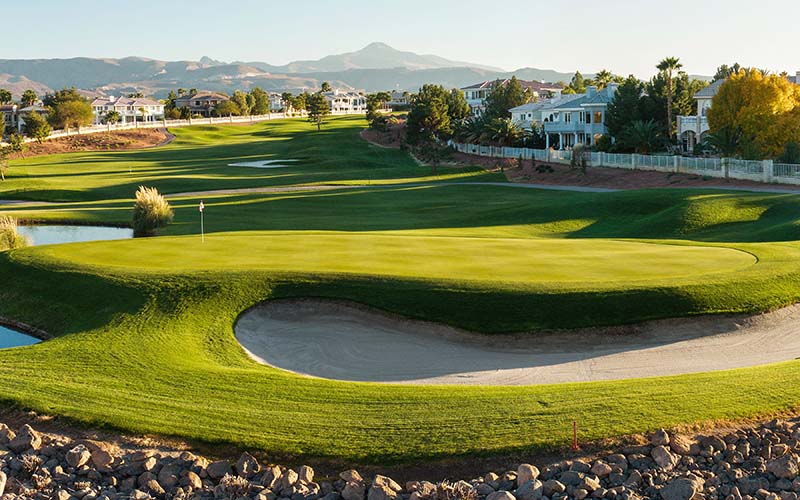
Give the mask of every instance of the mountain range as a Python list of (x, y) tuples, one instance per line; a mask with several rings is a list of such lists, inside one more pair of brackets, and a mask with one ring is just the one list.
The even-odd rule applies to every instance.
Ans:
[(269, 91), (299, 91), (318, 88), (323, 80), (335, 87), (368, 91), (391, 90), (415, 90), (425, 83), (434, 83), (452, 87), (461, 87), (483, 81), (516, 76), (521, 79), (547, 81), (568, 81), (574, 74), (534, 68), (522, 68), (511, 72), (479, 64), (450, 60), (434, 55), (422, 55), (395, 49), (383, 43), (375, 42), (355, 52), (327, 56), (317, 60), (302, 60), (279, 66), (253, 61), (224, 62), (205, 57), (197, 61), (164, 61), (139, 57), (128, 57), (119, 59), (97, 58), (45, 59), (0, 59), (0, 88), (9, 89), (16, 97), (29, 88), (40, 94), (67, 87), (94, 90), (102, 94), (119, 94), (135, 91), (162, 98), (172, 89), (185, 88), (230, 92), (237, 89), (248, 90), (257, 86)]

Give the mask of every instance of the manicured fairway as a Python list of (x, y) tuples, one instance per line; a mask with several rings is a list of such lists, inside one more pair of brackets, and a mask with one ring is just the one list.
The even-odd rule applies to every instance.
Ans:
[[(40, 327), (60, 337), (40, 345), (0, 352), (0, 396), (11, 403), (91, 424), (262, 448), (274, 456), (306, 457), (321, 456), (365, 462), (407, 461), (447, 456), (500, 453), (567, 444), (575, 418), (588, 440), (685, 423), (756, 416), (794, 408), (800, 401), (800, 361), (725, 372), (654, 379), (538, 387), (411, 387), (335, 382), (300, 377), (252, 362), (236, 342), (231, 326), (242, 311), (266, 299), (311, 296), (349, 299), (416, 318), (439, 321), (487, 333), (630, 323), (647, 319), (717, 312), (756, 312), (780, 307), (800, 300), (800, 200), (796, 196), (672, 190), (599, 194), (554, 192), (473, 185), (392, 186), (431, 175), (399, 151), (376, 150), (357, 138), (361, 120), (334, 119), (325, 133), (317, 137), (306, 122), (292, 121), (255, 126), (179, 130), (178, 140), (167, 148), (125, 153), (98, 153), (26, 160), (13, 167), (32, 174), (0, 186), (0, 199), (28, 191), (41, 199), (73, 201), (51, 205), (0, 208), (21, 218), (116, 223), (128, 222), (134, 185), (154, 184), (171, 193), (232, 187), (304, 184), (330, 181), (360, 183), (380, 177), (386, 186), (332, 191), (219, 196), (206, 198), (207, 243), (199, 243), (197, 198), (175, 199), (176, 219), (160, 238), (31, 248), (0, 255), (0, 279), (14, 285), (0, 287), (0, 315)], [(245, 159), (266, 156), (307, 159), (294, 175), (260, 169), (226, 170), (239, 150)], [(442, 178), (480, 179), (490, 174), (451, 172)], [(125, 158), (137, 158), (132, 179), (120, 170)], [(45, 180), (54, 191), (34, 187)]]

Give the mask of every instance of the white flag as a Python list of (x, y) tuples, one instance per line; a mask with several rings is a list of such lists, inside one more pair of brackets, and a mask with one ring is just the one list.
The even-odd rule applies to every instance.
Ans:
[(201, 201), (199, 207), (199, 211), (202, 213), (204, 210), (204, 204), (202, 200)]

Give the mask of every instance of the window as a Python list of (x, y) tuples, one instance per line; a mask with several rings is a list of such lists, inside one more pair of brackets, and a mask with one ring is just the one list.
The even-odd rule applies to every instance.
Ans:
[(565, 113), (564, 116), (564, 123), (571, 123), (571, 113)]
[(594, 122), (595, 124), (599, 124), (603, 123), (603, 113), (600, 111), (596, 111), (594, 114)]

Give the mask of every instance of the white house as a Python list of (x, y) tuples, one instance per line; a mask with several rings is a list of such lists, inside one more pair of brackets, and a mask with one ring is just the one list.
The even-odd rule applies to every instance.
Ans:
[(18, 105), (14, 104), (10, 104), (6, 105), (0, 105), (0, 127), (0, 137), (19, 129), (18, 118)]
[(392, 91), (390, 101), (386, 103), (389, 107), (402, 106), (406, 106), (411, 104), (411, 94), (406, 91)]
[(152, 121), (159, 121), (165, 118), (164, 105), (156, 101), (145, 98), (133, 98), (108, 96), (110, 97), (100, 97), (93, 100), (91, 104), (95, 118), (94, 120), (95, 124), (102, 124), (109, 112), (116, 111), (120, 116), (120, 123)]
[(279, 112), (284, 106), (283, 100), (281, 94), (273, 92), (269, 93), (269, 108), (270, 112)]
[(511, 117), (512, 121), (517, 125), (523, 128), (529, 129), (535, 125), (541, 127), (545, 120), (549, 115), (551, 109), (581, 97), (581, 94), (561, 94), (560, 90), (554, 97), (529, 103), (510, 109)]
[(619, 85), (615, 83), (609, 83), (604, 89), (600, 90), (595, 86), (588, 86), (585, 94), (575, 94), (569, 99), (563, 100), (543, 112), (543, 118), (542, 122), (546, 140), (546, 147), (550, 148), (551, 144), (561, 149), (571, 148), (579, 144), (593, 146), (607, 131), (605, 124), (605, 116), (608, 104), (614, 99)]
[(336, 89), (336, 90), (328, 92), (324, 92), (323, 95), (328, 102), (331, 112), (336, 113), (362, 113), (366, 112), (366, 97), (355, 92)]
[[(492, 87), (498, 81), (502, 84), (506, 84), (511, 79), (503, 80), (491, 80), (478, 83), (460, 89), (463, 93), (473, 115), (481, 115), (485, 109), (487, 97), (491, 94)], [(532, 81), (518, 80), (523, 89), (531, 90), (533, 96), (539, 99), (550, 98), (560, 93), (562, 89), (559, 85), (542, 82)]]

